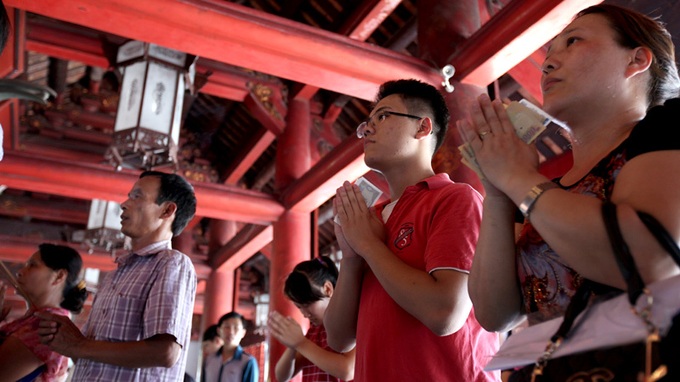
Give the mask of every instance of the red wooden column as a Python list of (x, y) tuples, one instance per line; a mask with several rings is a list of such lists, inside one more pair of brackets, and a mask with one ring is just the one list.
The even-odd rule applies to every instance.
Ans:
[[(273, 244), (273, 253), (271, 259), (270, 282), (270, 311), (277, 311), (285, 316), (290, 316), (302, 324), (303, 330), (307, 330), (307, 321), (289, 300), (283, 295), (283, 285), (287, 276), (296, 264), (302, 261), (310, 259), (310, 213), (287, 211), (274, 223)], [(283, 133), (279, 137), (277, 150), (275, 183), (277, 190), (283, 190), (295, 180), (302, 176), (311, 166), (309, 144), (311, 125), (311, 118), (309, 101), (305, 100), (293, 99), (289, 104), (287, 116), (287, 125)], [(276, 340), (272, 340), (269, 349), (270, 378), (275, 381), (274, 367), (286, 348)], [(299, 380), (300, 376), (293, 380)]]
[[(11, 28), (6, 44), (0, 55), (0, 78), (15, 78), (22, 74), (25, 70), (24, 50), (25, 46), (25, 11), (17, 10), (11, 7), (5, 7), (7, 12)], [(2, 128), (0, 139), (0, 160), (2, 159), (4, 151), (10, 151), (18, 148), (19, 144), (19, 103), (18, 99), (9, 99), (4, 101), (0, 102), (0, 124)]]
[[(181, 234), (172, 238), (172, 248), (177, 250), (183, 253), (188, 256), (191, 256), (194, 248), (195, 242), (192, 233), (190, 229), (186, 228)], [(195, 301), (193, 311), (195, 315), (198, 312), (202, 312), (204, 308), (203, 301), (199, 300), (198, 296)], [(199, 330), (203, 330), (202, 326)]]
[[(450, 62), (450, 58), (458, 46), (481, 27), (478, 0), (447, 1), (443, 0), (419, 0), (418, 5), (418, 42), (421, 58), (441, 68)], [(461, 163), (461, 157), (457, 147), (463, 142), (457, 130), (455, 122), (467, 115), (469, 104), (480, 94), (487, 91), (483, 88), (451, 81), (455, 88), (453, 94), (444, 92), (451, 114), (451, 120), (447, 138), (433, 160), (433, 165), (436, 172), (447, 172), (454, 181), (468, 183), (483, 194), (483, 186), (474, 172)]]
[[(202, 322), (202, 331), (212, 324), (216, 324), (221, 316), (235, 309), (236, 305), (234, 300), (235, 290), (235, 286), (234, 269), (217, 270), (213, 269), (210, 273), (207, 281), (204, 302), (204, 310)], [(238, 233), (235, 221), (227, 221), (214, 219), (210, 221), (209, 242), (209, 253), (212, 254), (221, 248)]]

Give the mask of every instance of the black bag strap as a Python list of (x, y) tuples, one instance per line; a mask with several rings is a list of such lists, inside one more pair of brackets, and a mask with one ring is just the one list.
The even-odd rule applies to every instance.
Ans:
[[(616, 205), (609, 201), (605, 201), (602, 206), (602, 213), (606, 227), (619, 269), (625, 280), (628, 286), (628, 291), (629, 301), (633, 306), (642, 292), (645, 286), (635, 264), (634, 260), (626, 243), (621, 233), (617, 217), (617, 212)], [(643, 212), (637, 211), (638, 216), (659, 243), (678, 265), (680, 265), (680, 249), (672, 237), (659, 221), (651, 215)]]
[(618, 221), (616, 205), (606, 200), (602, 205), (601, 210), (608, 236), (613, 249), (616, 261), (620, 272), (623, 276), (628, 288), (628, 295), (630, 304), (634, 305), (638, 298), (643, 292), (645, 285), (639, 273), (632, 255), (622, 235)]
[[(609, 239), (613, 249), (618, 267), (625, 280), (628, 287), (627, 293), (631, 306), (635, 306), (637, 299), (644, 291), (645, 285), (637, 268), (633, 257), (622, 235), (618, 221), (616, 205), (606, 200), (602, 206), (602, 214)], [(555, 350), (568, 335), (578, 315), (585, 310), (592, 294), (605, 286), (585, 278), (573, 296), (565, 312), (562, 324), (551, 338), (545, 352), (536, 362), (532, 376), (536, 377), (542, 374), (543, 369)], [(665, 250), (669, 253), (676, 263), (680, 266), (680, 249), (672, 237), (658, 220), (648, 214), (641, 212), (636, 212), (641, 220)]]
[(680, 266), (680, 249), (675, 241), (672, 237), (659, 221), (651, 215), (644, 212), (637, 211), (638, 216), (664, 249), (669, 253), (676, 263)]
[[(629, 249), (621, 233), (617, 217), (616, 205), (606, 200), (602, 206), (602, 213), (609, 238), (613, 248), (618, 266), (628, 286), (628, 295), (630, 303), (634, 305), (643, 290), (645, 285), (638, 271)], [(574, 295), (565, 312), (564, 319), (557, 332), (552, 336), (551, 341), (555, 341), (559, 338), (566, 338), (576, 318), (587, 306), (591, 293), (598, 284), (590, 280), (585, 279)], [(661, 245), (672, 257), (679, 266), (680, 264), (680, 249), (670, 234), (656, 218), (644, 212), (636, 212), (641, 220)]]
[(572, 327), (575, 320), (580, 313), (585, 310), (590, 299), (592, 288), (593, 290), (593, 282), (585, 278), (572, 297), (569, 304), (566, 309), (563, 320), (558, 329), (550, 340), (552, 343), (556, 343), (561, 339), (566, 338), (568, 333)]

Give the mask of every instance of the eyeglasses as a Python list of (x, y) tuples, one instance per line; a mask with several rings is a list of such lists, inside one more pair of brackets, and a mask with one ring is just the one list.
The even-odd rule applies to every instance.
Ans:
[(381, 123), (390, 115), (405, 117), (413, 119), (421, 119), (425, 117), (423, 117), (402, 113), (390, 111), (380, 111), (367, 119), (358, 125), (356, 132), (357, 137), (361, 139), (361, 138), (365, 137), (365, 130), (369, 123), (373, 124), (375, 127)]

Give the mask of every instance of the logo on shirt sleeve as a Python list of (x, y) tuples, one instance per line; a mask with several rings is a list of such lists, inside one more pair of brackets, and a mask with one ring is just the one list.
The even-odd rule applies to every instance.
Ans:
[(399, 228), (396, 239), (395, 238), (394, 242), (395, 247), (401, 250), (407, 247), (411, 244), (412, 238), (412, 234), (414, 231), (413, 223), (405, 223)]

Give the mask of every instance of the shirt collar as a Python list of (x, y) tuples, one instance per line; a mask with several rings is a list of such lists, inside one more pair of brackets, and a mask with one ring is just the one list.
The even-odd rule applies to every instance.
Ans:
[(164, 240), (162, 241), (156, 242), (146, 246), (135, 252), (129, 252), (117, 257), (115, 261), (118, 265), (118, 266), (122, 266), (126, 264), (134, 258), (134, 256), (140, 256), (138, 257), (149, 256), (155, 254), (163, 250), (168, 249), (172, 249), (171, 240)]
[[(244, 352), (242, 347), (239, 345), (238, 345), (234, 352), (233, 360), (239, 360), (242, 358), (243, 352)], [(224, 346), (223, 346), (218, 350), (217, 355), (218, 356), (222, 357), (221, 356), (223, 352)]]
[(427, 187), (432, 190), (446, 186), (452, 182), (448, 174), (446, 173), (439, 173), (424, 179), (417, 183), (416, 185), (422, 185)]

